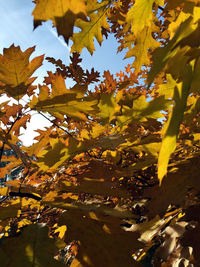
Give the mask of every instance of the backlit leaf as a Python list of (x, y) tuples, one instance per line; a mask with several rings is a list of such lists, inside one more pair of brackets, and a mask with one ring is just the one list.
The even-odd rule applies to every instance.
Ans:
[(136, 0), (133, 7), (129, 10), (127, 14), (126, 21), (131, 23), (132, 26), (131, 27), (132, 32), (136, 35), (140, 32), (147, 26), (147, 27), (150, 26), (153, 17), (152, 12), (152, 7), (154, 2), (159, 5), (164, 5), (164, 1), (162, 0)]
[(67, 229), (66, 225), (63, 225), (59, 227), (53, 232), (55, 233), (59, 233), (58, 237), (62, 239), (65, 235), (65, 233)]
[(40, 25), (41, 25), (42, 21), (46, 21), (50, 20), (54, 23), (53, 24), (57, 29), (57, 31), (58, 35), (62, 35), (67, 43), (68, 43), (69, 38), (71, 37), (73, 33), (73, 29), (75, 21), (79, 18), (82, 19), (86, 19), (86, 8), (85, 4), (83, 0), (79, 0), (75, 1), (71, 0), (59, 0), (61, 1), (54, 0), (50, 0), (44, 1), (40, 0), (36, 0), (35, 2), (36, 4), (35, 8), (32, 13), (34, 17), (34, 26), (35, 28)]
[(135, 72), (138, 73), (143, 65), (148, 65), (150, 64), (150, 60), (148, 54), (149, 49), (155, 50), (154, 49), (160, 46), (160, 43), (155, 40), (152, 36), (152, 32), (154, 29), (155, 28), (156, 29), (155, 25), (152, 25), (152, 27), (146, 27), (141, 31), (139, 32), (136, 40), (134, 43), (134, 44), (133, 48), (129, 49), (127, 53), (126, 54), (125, 58), (133, 57), (134, 55), (135, 59), (133, 62), (132, 67), (135, 68)]
[(74, 33), (72, 38), (73, 44), (71, 49), (71, 53), (75, 51), (81, 53), (82, 50), (85, 46), (92, 55), (95, 49), (94, 44), (94, 39), (95, 37), (99, 44), (101, 44), (103, 40), (102, 32), (102, 28), (109, 30), (109, 25), (107, 21), (107, 17), (106, 15), (109, 2), (108, 0), (104, 0), (100, 3), (99, 4), (97, 0), (88, 0), (87, 3), (87, 12), (89, 19), (88, 21), (84, 21), (80, 19), (79, 19), (75, 22), (75, 26), (81, 29), (81, 31), (77, 33)]
[(22, 52), (19, 46), (16, 47), (13, 45), (3, 50), (3, 55), (0, 55), (0, 81), (6, 85), (0, 86), (0, 91), (8, 94), (8, 95), (17, 99), (20, 98), (27, 93), (28, 88), (32, 83), (36, 79), (30, 77), (35, 71), (38, 68), (42, 65), (43, 60), (43, 56), (36, 57), (29, 63), (29, 58), (34, 51), (36, 47), (29, 48), (24, 52)]
[(161, 96), (149, 102), (147, 102), (145, 97), (144, 95), (137, 98), (137, 99), (133, 101), (133, 106), (132, 108), (125, 106), (123, 107), (122, 112), (122, 116), (118, 117), (119, 124), (122, 124), (129, 123), (134, 120), (145, 120), (145, 118), (152, 118), (157, 119), (163, 117), (163, 116), (160, 111), (167, 109), (170, 105), (170, 101), (163, 98), (165, 97)]
[(120, 110), (120, 106), (117, 102), (117, 100), (114, 96), (114, 93), (108, 93), (106, 94), (102, 94), (101, 98), (98, 105), (99, 111), (98, 116), (103, 124), (106, 124), (110, 122), (114, 119), (116, 118), (117, 112), (118, 114)]
[(49, 113), (56, 117), (60, 117), (60, 115), (66, 115), (71, 118), (78, 120), (87, 120), (86, 114), (92, 114), (96, 112), (95, 107), (98, 101), (89, 97), (84, 97), (84, 89), (86, 88), (80, 85), (78, 91), (76, 85), (71, 89), (67, 89), (63, 77), (60, 75), (55, 75), (52, 79), (52, 91), (49, 97), (47, 94), (46, 87), (40, 87), (40, 93), (39, 98), (33, 97), (33, 98), (29, 105), (33, 109)]
[(158, 160), (158, 177), (160, 181), (160, 184), (167, 171), (167, 167), (171, 153), (173, 153), (176, 147), (177, 137), (179, 132), (179, 128), (180, 124), (182, 121), (185, 108), (187, 99), (189, 93), (191, 80), (191, 74), (188, 74), (189, 78), (184, 81), (176, 84), (174, 88), (174, 93), (173, 98), (175, 102), (172, 112), (171, 112), (167, 122), (164, 127), (164, 134)]
[[(189, 17), (189, 18), (182, 23), (181, 23), (176, 32), (173, 38), (170, 40), (166, 46), (157, 48), (154, 52), (153, 55), (153, 63), (150, 71), (148, 75), (148, 81), (149, 85), (153, 82), (154, 78), (162, 71), (168, 62), (168, 60), (174, 57), (179, 50), (178, 43), (183, 39), (193, 32), (197, 27), (197, 25), (191, 23), (193, 17)], [(174, 61), (174, 66), (176, 66), (176, 61)]]

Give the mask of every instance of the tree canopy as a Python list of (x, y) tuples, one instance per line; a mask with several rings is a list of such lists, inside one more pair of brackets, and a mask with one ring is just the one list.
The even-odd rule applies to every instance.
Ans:
[[(67, 67), (61, 60), (42, 55), (29, 60), (36, 47), (30, 47), (23, 52), (19, 46), (12, 45), (4, 49), (0, 59), (0, 97), (5, 95), (16, 102), (1, 101), (0, 108), (0, 176), (2, 180), (0, 190), (0, 254), (1, 266), (46, 266), (120, 267), (125, 266), (190, 266), (198, 266), (200, 259), (199, 249), (200, 245), (200, 187), (199, 174), (200, 152), (200, 6), (199, 0), (53, 0), (34, 0), (35, 7), (32, 12), (34, 29), (42, 27), (45, 22), (50, 20), (57, 31), (58, 36), (62, 36), (67, 44), (72, 40), (70, 63)], [(86, 48), (92, 56), (95, 51), (94, 40), (101, 44), (111, 33), (118, 42), (118, 54), (126, 50), (126, 58), (131, 58), (133, 62), (114, 76), (106, 68), (102, 76), (93, 67), (90, 71), (81, 66), (81, 51)], [(38, 130), (37, 142), (27, 148), (20, 143), (20, 130), (27, 127), (34, 110), (52, 123), (44, 130)], [(42, 83), (37, 85), (33, 74), (43, 63), (45, 59), (56, 67), (56, 72), (48, 71)], [(14, 179), (6, 179), (14, 173)]]

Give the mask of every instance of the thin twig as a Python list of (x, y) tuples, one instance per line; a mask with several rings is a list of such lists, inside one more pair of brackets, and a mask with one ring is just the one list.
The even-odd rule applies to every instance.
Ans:
[(25, 172), (24, 176), (21, 181), (18, 192), (20, 193), (21, 192), (21, 188), (23, 183), (25, 179), (29, 173), (29, 168), (26, 173)]
[(39, 196), (35, 195), (31, 193), (27, 193), (17, 192), (9, 192), (9, 196), (11, 197), (15, 197), (18, 196), (22, 198), (22, 197), (26, 197), (37, 200), (41, 200), (42, 198)]
[(164, 8), (160, 6), (158, 6), (158, 9), (162, 10), (163, 12), (164, 10)]
[[(74, 138), (74, 136), (68, 132), (68, 131), (64, 129), (60, 126), (55, 123), (56, 122), (51, 121), (51, 119), (50, 119), (41, 112), (37, 110), (35, 110), (36, 112), (45, 118), (52, 123), (52, 124), (66, 133), (71, 137)], [(28, 102), (24, 100), (23, 100), (27, 105), (28, 103)]]
[(3, 142), (3, 144), (0, 150), (0, 162), (2, 158), (5, 145), (5, 142)]
[[(7, 137), (11, 131), (14, 125), (17, 121), (18, 120), (19, 120), (21, 116), (20, 112), (12, 124), (10, 128), (6, 134), (5, 138), (6, 137)], [(0, 162), (2, 158), (5, 145), (5, 141), (3, 141), (3, 144), (0, 150)]]
[(66, 130), (62, 128), (62, 127), (58, 125), (54, 122), (50, 121), (52, 120), (50, 119), (41, 112), (39, 111), (37, 111), (38, 113), (52, 123), (52, 124), (66, 133), (71, 137), (74, 138), (73, 135)]

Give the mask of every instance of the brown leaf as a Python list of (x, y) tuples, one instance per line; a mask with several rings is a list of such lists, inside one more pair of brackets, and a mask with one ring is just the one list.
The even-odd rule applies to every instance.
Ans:
[(115, 178), (119, 176), (116, 171), (116, 168), (110, 164), (106, 164), (102, 161), (92, 160), (89, 164), (81, 168), (80, 169), (80, 173), (78, 176), (77, 181), (78, 185), (76, 186), (71, 183), (66, 181), (66, 180), (60, 182), (58, 186), (61, 191), (73, 192), (74, 193), (81, 192), (93, 194), (97, 194), (105, 196), (112, 196), (129, 198), (130, 196), (130, 192), (120, 187), (119, 183), (117, 181), (113, 182), (113, 177), (116, 177)]
[(139, 263), (135, 262), (131, 256), (134, 251), (138, 249), (141, 245), (139, 241), (136, 241), (138, 237), (136, 233), (124, 231), (120, 226), (122, 222), (120, 219), (109, 216), (101, 216), (93, 212), (85, 212), (75, 211), (71, 212), (67, 211), (62, 216), (60, 220), (60, 225), (66, 224), (68, 229), (65, 241), (67, 243), (73, 240), (79, 240), (81, 245), (77, 255), (77, 259), (80, 265), (86, 267), (93, 266), (97, 267), (108, 266), (122, 267), (127, 266), (141, 266)]
[(171, 172), (169, 169), (169, 174), (164, 178), (161, 186), (158, 185), (146, 191), (144, 197), (147, 197), (151, 199), (148, 205), (149, 213), (149, 217), (152, 218), (158, 214), (162, 216), (166, 211), (166, 210), (170, 204), (180, 206), (184, 204), (186, 200), (186, 196), (189, 188), (193, 188), (198, 191), (200, 190), (199, 169), (200, 157), (196, 155), (196, 157), (189, 159), (178, 164), (172, 167)]

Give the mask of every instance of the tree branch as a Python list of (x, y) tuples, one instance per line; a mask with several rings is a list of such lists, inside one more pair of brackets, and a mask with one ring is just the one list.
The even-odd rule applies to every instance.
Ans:
[(164, 8), (160, 6), (158, 6), (158, 9), (162, 10), (163, 12), (164, 10)]
[(17, 197), (15, 196), (22, 197), (26, 197), (40, 201), (42, 198), (39, 196), (35, 195), (31, 193), (27, 193), (17, 192), (9, 192), (9, 196), (12, 197)]

